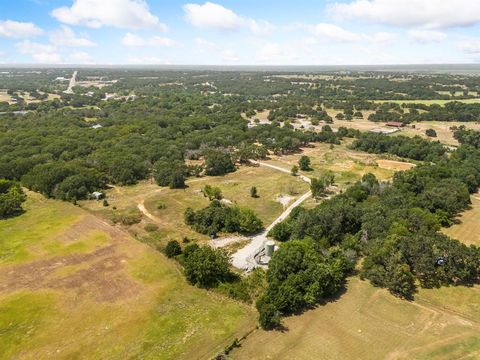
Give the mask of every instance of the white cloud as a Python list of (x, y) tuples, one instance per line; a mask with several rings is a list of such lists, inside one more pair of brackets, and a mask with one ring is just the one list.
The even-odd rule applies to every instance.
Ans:
[(473, 54), (480, 54), (480, 38), (468, 38), (470, 39), (465, 39), (460, 41), (457, 45), (460, 49), (466, 53)]
[(435, 42), (440, 42), (446, 39), (447, 35), (444, 33), (439, 31), (423, 30), (412, 30), (408, 32), (408, 36), (412, 41), (417, 42), (423, 44)]
[(94, 64), (94, 62), (92, 58), (88, 53), (82, 51), (78, 51), (73, 53), (69, 56), (69, 60), (73, 63), (78, 64)]
[(239, 55), (238, 57), (237, 53), (232, 50), (228, 49), (224, 49), (220, 54), (221, 58), (224, 62), (235, 62), (239, 60)]
[(347, 42), (354, 42), (362, 39), (361, 35), (351, 32), (340, 27), (332, 24), (324, 23), (320, 23), (310, 27), (311, 32), (321, 40), (325, 40), (342, 42), (346, 43)]
[(17, 49), (21, 54), (30, 55), (35, 62), (42, 63), (54, 64), (61, 63), (62, 59), (60, 55), (56, 52), (56, 48), (54, 46), (50, 45), (33, 42), (29, 40), (25, 40), (16, 44)]
[(197, 48), (203, 52), (207, 52), (214, 53), (220, 57), (222, 61), (226, 63), (232, 62), (236, 62), (240, 59), (238, 55), (234, 50), (224, 48), (213, 42), (206, 40), (202, 38), (196, 38), (195, 41)]
[(55, 30), (50, 36), (50, 42), (56, 46), (81, 47), (89, 47), (97, 45), (90, 40), (85, 38), (77, 37), (73, 30), (69, 27), (63, 24), (59, 29)]
[(385, 45), (392, 42), (396, 37), (397, 35), (393, 33), (385, 32), (380, 32), (373, 34), (370, 38), (370, 40), (375, 44), (381, 45)]
[(128, 59), (128, 63), (132, 64), (141, 65), (170, 65), (171, 61), (161, 58), (153, 56), (141, 56), (137, 57), (131, 57)]
[(0, 37), (19, 38), (27, 38), (37, 36), (42, 34), (43, 30), (38, 27), (34, 24), (29, 22), (20, 22), (9, 20), (0, 21)]
[(195, 41), (197, 48), (201, 49), (202, 50), (216, 50), (218, 49), (218, 45), (215, 43), (209, 41), (202, 38), (196, 38)]
[(125, 35), (122, 39), (122, 44), (129, 47), (144, 47), (148, 46), (153, 47), (170, 47), (175, 45), (177, 43), (173, 40), (165, 37), (155, 36), (148, 38), (144, 38), (130, 32), (125, 34)]
[(348, 3), (335, 3), (329, 6), (329, 11), (337, 17), (345, 19), (358, 19), (374, 23), (383, 23), (397, 26), (427, 28), (431, 29), (469, 26), (480, 22), (480, 1), (474, 0), (373, 0), (355, 0)]
[(389, 43), (395, 38), (396, 34), (385, 32), (379, 32), (372, 35), (368, 35), (361, 33), (352, 32), (334, 24), (326, 23), (320, 23), (316, 25), (305, 25), (299, 24), (298, 27), (302, 27), (307, 29), (315, 36), (312, 38), (308, 38), (308, 42), (315, 44), (319, 42), (351, 43), (360, 41), (371, 42), (378, 45), (383, 45)]
[(187, 21), (195, 27), (234, 31), (246, 28), (256, 35), (267, 35), (273, 32), (274, 26), (266, 21), (259, 21), (241, 16), (237, 14), (233, 11), (218, 4), (210, 2), (205, 2), (203, 5), (190, 3), (183, 6)]
[(159, 18), (150, 12), (147, 2), (144, 0), (75, 0), (71, 7), (61, 7), (53, 10), (51, 15), (59, 21), (66, 24), (73, 25), (83, 25), (93, 28), (99, 28), (105, 26), (109, 26), (121, 28), (139, 29), (142, 28), (155, 28), (163, 31), (167, 29), (166, 25), (160, 22)]

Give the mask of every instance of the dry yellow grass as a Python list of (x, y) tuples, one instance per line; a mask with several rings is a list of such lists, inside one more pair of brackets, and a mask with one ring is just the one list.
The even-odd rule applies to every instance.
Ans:
[[(346, 292), (339, 299), (320, 306), (301, 315), (284, 319), (285, 331), (268, 331), (258, 330), (252, 334), (243, 342), (241, 347), (233, 351), (232, 358), (237, 360), (244, 359), (360, 359), (364, 360), (389, 359), (473, 359), (480, 354), (480, 324), (478, 316), (456, 307), (459, 297), (449, 298), (439, 290), (430, 290), (425, 296), (421, 290), (415, 302), (407, 302), (394, 297), (384, 290), (372, 287), (369, 283), (355, 277), (348, 280)], [(479, 289), (461, 288), (461, 295), (469, 294), (472, 300), (478, 304), (478, 299), (473, 298)], [(458, 294), (454, 288), (449, 294)], [(456, 309), (455, 313), (450, 308)]]
[(468, 245), (474, 244), (472, 245), (480, 246), (480, 234), (479, 230), (480, 226), (480, 196), (478, 193), (471, 196), (472, 205), (471, 203), (471, 209), (464, 212), (458, 217), (459, 223), (454, 225), (449, 228), (445, 228), (442, 230), (445, 234)]
[[(144, 216), (143, 222), (130, 228), (131, 232), (142, 235), (145, 223), (152, 222), (159, 226), (156, 236), (166, 241), (171, 240), (181, 240), (185, 237), (201, 241), (207, 241), (208, 237), (197, 233), (184, 223), (183, 215), (187, 207), (191, 207), (196, 210), (206, 207), (209, 203), (208, 199), (204, 197), (201, 191), (205, 185), (217, 186), (221, 189), (225, 200), (253, 210), (258, 214), (264, 224), (268, 224), (283, 212), (283, 206), (277, 199), (279, 195), (290, 195), (292, 202), (299, 196), (308, 191), (308, 185), (297, 178), (273, 169), (255, 166), (243, 166), (235, 172), (219, 177), (211, 177), (195, 178), (188, 180), (186, 189), (171, 189), (147, 182), (143, 182), (137, 185), (129, 187), (117, 187), (106, 192), (110, 204), (108, 208), (102, 207), (102, 202), (90, 201), (81, 201), (81, 206), (107, 218), (114, 212), (129, 209), (135, 210), (142, 203), (151, 217)], [(259, 197), (254, 199), (250, 195), (250, 190), (254, 185), (257, 189)], [(114, 206), (118, 210), (113, 210)]]
[(6, 91), (0, 91), (0, 102), (4, 102), (13, 103), (13, 100), (10, 95), (8, 95)]
[(329, 144), (318, 143), (309, 148), (304, 148), (302, 153), (283, 156), (271, 156), (271, 160), (265, 162), (280, 166), (288, 170), (297, 165), (301, 156), (305, 155), (310, 157), (313, 170), (306, 172), (301, 172), (305, 175), (313, 177), (319, 177), (327, 171), (332, 171), (335, 175), (336, 183), (343, 187), (352, 183), (358, 180), (365, 174), (369, 172), (373, 173), (381, 180), (386, 180), (390, 179), (394, 172), (400, 170), (404, 170), (413, 166), (413, 164), (405, 162), (384, 159), (379, 155), (350, 150), (346, 147), (350, 141), (344, 141), (343, 145), (335, 145), (332, 150)]
[(132, 358), (153, 359), (209, 359), (232, 342), (235, 337), (240, 337), (255, 326), (256, 314), (251, 308), (221, 296), (188, 285), (175, 262), (147, 246), (136, 241), (119, 228), (111, 226), (81, 209), (70, 204), (46, 199), (30, 192), (25, 213), (18, 217), (0, 221), (0, 355), (2, 359), (118, 359)]

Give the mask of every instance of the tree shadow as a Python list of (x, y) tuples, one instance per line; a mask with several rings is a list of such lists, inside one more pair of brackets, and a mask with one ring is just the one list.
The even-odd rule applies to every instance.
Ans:
[(15, 218), (22, 215), (27, 212), (23, 209), (18, 209), (9, 214), (4, 216), (0, 216), (0, 220), (5, 220)]

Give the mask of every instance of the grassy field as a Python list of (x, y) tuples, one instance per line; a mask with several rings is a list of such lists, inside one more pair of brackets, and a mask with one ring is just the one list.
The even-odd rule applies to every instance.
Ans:
[(131, 358), (154, 359), (208, 359), (256, 325), (256, 315), (251, 308), (215, 294), (189, 286), (175, 263), (149, 247), (136, 241), (123, 231), (73, 205), (46, 199), (30, 192), (25, 213), (15, 218), (0, 221), (0, 359), (120, 359)]
[(13, 103), (13, 100), (11, 96), (5, 91), (0, 91), (0, 102), (4, 102)]
[[(444, 144), (456, 146), (460, 144), (458, 142), (453, 136), (453, 131), (449, 128), (455, 126), (459, 127), (463, 125), (467, 128), (479, 131), (480, 129), (480, 123), (468, 122), (448, 122), (433, 121), (429, 122), (413, 122), (410, 126), (403, 128), (400, 132), (396, 133), (402, 135), (413, 136), (418, 135), (422, 137), (434, 140), (438, 140)], [(437, 134), (437, 138), (430, 138), (425, 135), (425, 131), (430, 128), (435, 130)], [(413, 124), (415, 128), (412, 127)]]
[(415, 103), (429, 105), (437, 104), (442, 106), (449, 102), (456, 101), (468, 104), (479, 103), (480, 103), (480, 99), (478, 98), (473, 98), (471, 99), (465, 99), (443, 100), (439, 100), (441, 99), (435, 100), (372, 100), (375, 102), (380, 103), (384, 103), (388, 102), (401, 104), (405, 103), (406, 104)]
[[(355, 277), (348, 280), (346, 292), (340, 298), (301, 315), (284, 319), (284, 331), (269, 331), (257, 330), (244, 341), (241, 347), (233, 351), (231, 359), (360, 359), (365, 360), (372, 359), (477, 359), (480, 355), (480, 335), (479, 302), (480, 288), (451, 288), (436, 290), (420, 291), (415, 302), (409, 302), (397, 299), (384, 290), (372, 287), (369, 283)], [(461, 301), (466, 296), (474, 305), (466, 305)]]
[(346, 140), (343, 145), (336, 145), (331, 149), (329, 144), (319, 143), (309, 148), (304, 148), (302, 153), (295, 154), (284, 156), (272, 156), (270, 161), (265, 162), (277, 165), (289, 170), (295, 165), (297, 165), (301, 156), (305, 155), (310, 157), (311, 163), (312, 171), (302, 172), (302, 174), (312, 177), (319, 177), (327, 171), (332, 171), (335, 175), (336, 183), (343, 187), (348, 185), (360, 179), (366, 173), (370, 172), (374, 174), (381, 180), (385, 180), (390, 179), (394, 172), (400, 170), (405, 170), (411, 168), (413, 164), (385, 158), (381, 156), (357, 151), (350, 150), (346, 147), (350, 141)]
[[(209, 200), (200, 192), (205, 185), (217, 186), (221, 189), (225, 200), (253, 210), (257, 213), (263, 222), (267, 225), (283, 212), (284, 206), (277, 200), (280, 195), (291, 196), (290, 203), (294, 201), (297, 197), (308, 191), (308, 185), (299, 179), (278, 171), (267, 168), (255, 166), (241, 168), (235, 172), (221, 177), (206, 177), (187, 180), (188, 187), (184, 189), (171, 189), (144, 182), (132, 187), (120, 187), (109, 190), (107, 194), (110, 205), (108, 208), (103, 207), (101, 202), (89, 201), (81, 202), (81, 206), (106, 218), (123, 209), (136, 211), (139, 204), (144, 207), (149, 216), (144, 215), (141, 223), (130, 228), (131, 232), (140, 236), (145, 236), (143, 228), (147, 222), (158, 224), (159, 228), (153, 235), (161, 244), (172, 239), (180, 241), (185, 237), (200, 241), (205, 241), (209, 238), (196, 232), (183, 223), (183, 215), (186, 208), (191, 207), (196, 210), (208, 206)], [(250, 188), (253, 186), (257, 187), (259, 197), (253, 199), (250, 195)], [(113, 210), (114, 206), (118, 210)]]
[(455, 239), (457, 239), (468, 245), (472, 244), (480, 247), (480, 232), (478, 231), (480, 223), (480, 196), (478, 193), (471, 196), (471, 209), (464, 212), (458, 217), (459, 223), (454, 225), (449, 228), (444, 228), (442, 231), (447, 235)]

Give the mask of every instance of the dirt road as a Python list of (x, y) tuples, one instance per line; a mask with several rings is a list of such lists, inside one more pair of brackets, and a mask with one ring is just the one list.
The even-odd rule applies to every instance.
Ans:
[[(276, 219), (261, 233), (251, 238), (251, 242), (243, 248), (234, 253), (231, 258), (233, 266), (246, 271), (250, 271), (256, 266), (254, 257), (263, 246), (267, 239), (267, 234), (274, 226), (287, 218), (294, 208), (298, 206), (311, 196), (311, 191), (309, 191), (300, 197), (293, 203)], [(281, 167), (257, 161), (252, 161), (252, 163), (270, 168), (290, 174), (290, 171)], [(310, 184), (311, 182), (310, 178), (303, 175), (298, 176), (304, 181)]]

